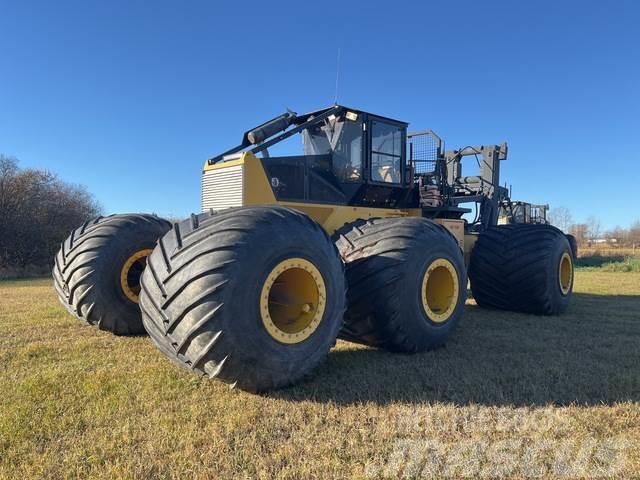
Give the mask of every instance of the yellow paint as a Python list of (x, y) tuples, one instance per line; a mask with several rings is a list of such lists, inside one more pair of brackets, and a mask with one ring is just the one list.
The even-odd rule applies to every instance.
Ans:
[(376, 208), (318, 204), (295, 202), (278, 202), (278, 204), (298, 210), (308, 215), (321, 225), (327, 233), (332, 234), (337, 230), (346, 224), (361, 219), (366, 220), (372, 218), (395, 218), (411, 216), (421, 216), (420, 209), (407, 209), (403, 210), (397, 209)]
[(139, 303), (140, 285), (140, 277), (137, 275), (130, 284), (129, 274), (135, 265), (140, 275), (146, 266), (147, 257), (151, 254), (152, 249), (144, 249), (136, 252), (128, 258), (121, 269), (120, 278), (120, 283), (122, 291), (128, 299), (135, 303)]
[(293, 344), (301, 343), (312, 335), (317, 329), (323, 317), (326, 304), (326, 290), (324, 280), (318, 269), (310, 261), (300, 258), (290, 258), (281, 262), (269, 273), (261, 291), (260, 302), (260, 310), (262, 322), (266, 330), (272, 338), (282, 343)]
[(402, 217), (411, 216), (421, 216), (421, 209), (402, 209), (376, 208), (286, 201), (277, 201), (273, 193), (270, 182), (260, 160), (252, 153), (246, 152), (238, 159), (211, 165), (205, 164), (204, 171), (243, 165), (243, 181), (244, 185), (243, 206), (264, 205), (280, 205), (298, 210), (308, 215), (323, 227), (330, 235), (346, 224), (361, 219)]
[(573, 280), (573, 263), (572, 256), (568, 252), (564, 252), (560, 259), (558, 275), (559, 283), (561, 290), (562, 294), (566, 296), (571, 289), (572, 284)]
[(464, 243), (463, 248), (465, 264), (466, 268), (468, 269), (473, 249), (478, 239), (478, 234), (464, 234)]
[(454, 219), (434, 219), (433, 222), (440, 224), (449, 230), (456, 239), (460, 248), (464, 250), (465, 239), (464, 224), (464, 220)]
[(270, 182), (263, 167), (261, 161), (253, 154), (249, 152), (243, 154), (242, 159), (244, 166), (244, 191), (243, 206), (263, 205), (277, 204)]
[(428, 267), (423, 279), (421, 290), (422, 294), (422, 302), (424, 310), (430, 320), (436, 323), (444, 323), (450, 318), (456, 307), (459, 295), (459, 286), (458, 275), (454, 266), (448, 259), (441, 258), (433, 261)]
[(244, 164), (244, 155), (240, 158), (235, 160), (231, 160), (210, 165), (207, 160), (203, 168), (203, 171), (213, 170), (235, 166)]

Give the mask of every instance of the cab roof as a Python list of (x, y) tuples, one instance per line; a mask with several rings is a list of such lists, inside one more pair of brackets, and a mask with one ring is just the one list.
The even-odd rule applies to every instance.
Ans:
[(344, 105), (335, 104), (331, 106), (323, 109), (322, 109), (306, 113), (301, 115), (297, 115), (298, 122), (296, 123), (301, 123), (308, 120), (309, 118), (314, 117), (326, 112), (331, 109), (336, 108), (336, 107), (344, 111), (354, 112), (358, 114), (364, 114), (373, 116), (380, 119), (385, 120), (406, 126), (409, 126), (408, 122), (406, 122), (363, 110), (346, 106)]

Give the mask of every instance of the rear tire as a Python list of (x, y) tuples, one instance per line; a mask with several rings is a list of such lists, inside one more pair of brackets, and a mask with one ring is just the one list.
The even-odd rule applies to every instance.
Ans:
[(574, 272), (573, 253), (567, 237), (557, 228), (546, 225), (503, 225), (491, 228), (480, 234), (471, 255), (469, 274), (473, 296), (479, 306), (542, 315), (558, 315), (566, 310), (572, 293)]
[(467, 281), (462, 253), (454, 237), (442, 226), (422, 218), (362, 220), (336, 231), (336, 244), (346, 265), (348, 288), (348, 308), (340, 338), (398, 352), (414, 352), (432, 349), (444, 344), (459, 322), (465, 302)]
[(53, 272), (54, 285), (60, 301), (68, 311), (81, 320), (102, 330), (109, 331), (117, 335), (145, 334), (137, 301), (140, 277), (148, 254), (155, 246), (158, 238), (171, 228), (170, 222), (151, 215), (137, 214), (125, 214), (95, 218), (73, 231), (63, 243), (56, 257)]
[(578, 246), (577, 241), (574, 235), (568, 234), (566, 234), (566, 237), (569, 243), (572, 253), (574, 261), (574, 262), (577, 261), (578, 257)]
[(142, 277), (141, 309), (145, 326), (155, 344), (173, 360), (204, 376), (216, 378), (248, 391), (261, 391), (286, 386), (303, 378), (322, 362), (333, 345), (342, 323), (345, 301), (345, 283), (342, 263), (332, 242), (318, 224), (302, 213), (283, 207), (260, 206), (226, 210), (216, 214), (200, 214), (177, 224), (174, 230), (163, 237), (149, 258), (149, 265)]

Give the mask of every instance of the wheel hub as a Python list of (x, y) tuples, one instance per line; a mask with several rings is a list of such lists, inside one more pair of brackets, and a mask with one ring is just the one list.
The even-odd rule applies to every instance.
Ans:
[(150, 249), (142, 249), (132, 254), (126, 261), (121, 269), (120, 280), (121, 287), (123, 292), (128, 299), (135, 303), (139, 303), (139, 296), (141, 288), (140, 283), (140, 279), (146, 266), (148, 254), (149, 256), (153, 250)]
[(452, 263), (448, 260), (441, 258), (432, 262), (427, 269), (422, 282), (422, 301), (423, 307), (429, 319), (436, 323), (444, 323), (449, 319), (456, 307), (459, 293), (458, 280), (458, 275)]
[(560, 288), (563, 295), (567, 295), (571, 288), (573, 277), (573, 263), (570, 255), (565, 251), (560, 259), (558, 276)]
[(324, 313), (326, 302), (326, 290), (324, 281), (318, 269), (310, 262), (301, 258), (291, 258), (281, 262), (273, 268), (267, 277), (262, 289), (260, 299), (260, 311), (262, 322), (269, 335), (280, 342), (290, 344), (300, 343), (308, 338), (315, 332), (321, 321)]

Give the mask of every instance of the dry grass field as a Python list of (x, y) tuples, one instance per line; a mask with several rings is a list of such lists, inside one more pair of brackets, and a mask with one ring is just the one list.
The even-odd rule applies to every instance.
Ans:
[(117, 338), (80, 324), (57, 303), (50, 280), (0, 281), (0, 478), (185, 478), (194, 479), (255, 478), (325, 478), (504, 477), (561, 478), (640, 477), (640, 273), (578, 271), (573, 304), (566, 316), (548, 318), (479, 309), (470, 299), (463, 323), (446, 348), (416, 356), (391, 354), (340, 342), (314, 377), (299, 386), (259, 396), (232, 390), (222, 384), (203, 380), (177, 368), (158, 353), (147, 338)]
[(640, 252), (640, 247), (625, 247), (615, 246), (615, 247), (606, 245), (600, 246), (579, 246), (579, 256), (584, 257), (598, 256), (605, 257), (630, 257), (637, 256)]

